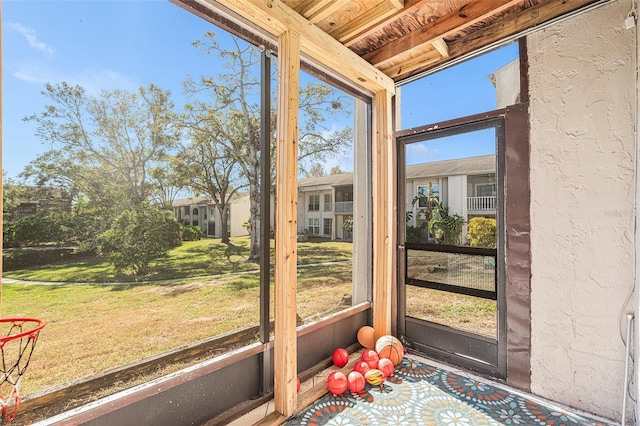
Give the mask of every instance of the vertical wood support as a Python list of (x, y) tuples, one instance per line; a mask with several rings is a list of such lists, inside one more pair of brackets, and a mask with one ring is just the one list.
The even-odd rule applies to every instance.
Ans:
[[(0, 81), (2, 81), (2, 14), (2, 3), (0, 0)], [(0, 165), (2, 161), (2, 121), (0, 118)], [(0, 317), (2, 317), (2, 277), (0, 272), (0, 313)], [(2, 117), (2, 86), (0, 83), (0, 117)], [(1, 167), (0, 170), (0, 193), (3, 192), (3, 177)], [(4, 213), (0, 212), (0, 230), (3, 234), (3, 214)], [(0, 239), (0, 254), (3, 249), (3, 243)], [(0, 256), (0, 271), (2, 270), (2, 256)]]
[(371, 178), (371, 142), (370, 105), (366, 102), (356, 98), (354, 112), (354, 158), (353, 191), (354, 197), (352, 242), (353, 248), (352, 295), (352, 306), (372, 300), (371, 284), (372, 280), (372, 250), (370, 237), (372, 233), (372, 226), (371, 205), (372, 195), (370, 182)]
[(274, 363), (275, 369), (274, 396), (275, 410), (286, 416), (292, 415), (297, 405), (296, 379), (297, 373), (296, 303), (297, 231), (297, 171), (300, 64), (300, 37), (296, 32), (286, 31), (279, 37), (278, 50), (278, 59), (279, 77), (278, 91), (276, 153), (276, 206), (275, 273), (275, 314)]
[(373, 324), (376, 339), (385, 334), (391, 334), (392, 302), (392, 293), (396, 276), (394, 266), (394, 254), (396, 246), (396, 238), (393, 225), (395, 217), (396, 188), (395, 183), (395, 152), (393, 148), (392, 129), (392, 93), (386, 90), (376, 92), (373, 116), (372, 163), (373, 223)]

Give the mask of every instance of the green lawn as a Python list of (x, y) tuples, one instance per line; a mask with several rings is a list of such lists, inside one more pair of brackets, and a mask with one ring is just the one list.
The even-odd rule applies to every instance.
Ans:
[[(142, 277), (118, 274), (105, 258), (97, 257), (80, 261), (38, 266), (28, 269), (8, 271), (3, 273), (4, 277), (31, 281), (54, 282), (102, 283), (121, 282), (141, 282), (209, 276), (232, 272), (253, 271), (259, 269), (257, 264), (244, 262), (249, 253), (249, 237), (232, 238), (233, 247), (222, 244), (219, 239), (204, 239), (199, 241), (187, 242), (169, 252), (169, 257), (152, 262), (150, 275)], [(351, 260), (352, 254), (352, 244), (347, 242), (318, 240), (298, 244), (298, 265)], [(275, 240), (270, 240), (272, 254)], [(273, 265), (273, 253), (271, 262)]]
[[(41, 334), (28, 369), (22, 381), (21, 394), (25, 395), (150, 356), (200, 340), (259, 323), (259, 274), (255, 272), (221, 276), (222, 273), (243, 270), (257, 271), (257, 265), (243, 262), (243, 253), (248, 250), (248, 238), (238, 238), (233, 242), (241, 250), (228, 258), (225, 254), (226, 246), (210, 239), (185, 243), (171, 252), (169, 258), (155, 264), (151, 280), (186, 278), (182, 281), (166, 283), (148, 281), (122, 284), (30, 285), (2, 284), (2, 317), (36, 317), (45, 319), (48, 323)], [(340, 303), (343, 295), (351, 293), (352, 271), (350, 242), (302, 242), (298, 246), (299, 265), (333, 261), (338, 263), (299, 269), (297, 313), (308, 322), (345, 308)], [(96, 259), (89, 261), (45, 266), (3, 274), (14, 278), (43, 281), (104, 282), (122, 280), (104, 260)]]

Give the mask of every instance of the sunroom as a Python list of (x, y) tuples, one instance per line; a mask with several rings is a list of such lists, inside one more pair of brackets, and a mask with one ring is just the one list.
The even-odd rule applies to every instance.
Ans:
[[(262, 245), (259, 341), (201, 363), (49, 419), (50, 424), (224, 424), (273, 399), (274, 413), (266, 420), (281, 424), (327, 392), (325, 385), (298, 394), (296, 378), (310, 378), (330, 364), (332, 351), (340, 346), (353, 353), (362, 349), (356, 337), (361, 326), (372, 326), (376, 337), (395, 335), (411, 353), (491, 379), (505, 386), (616, 422), (637, 421), (638, 369), (633, 360), (638, 348), (638, 331), (630, 319), (637, 311), (637, 252), (639, 235), (635, 223), (638, 198), (637, 145), (637, 4), (631, 0), (502, 0), (498, 1), (438, 0), (173, 0), (174, 4), (260, 48), (263, 95), (277, 91), (275, 127), (271, 128), (269, 96), (262, 96), (262, 138), (275, 133), (275, 164), (269, 165), (269, 140), (261, 140), (261, 200), (271, 200), (269, 171), (274, 168), (275, 203), (261, 202), (260, 217), (273, 217), (273, 225), (253, 228), (263, 241), (275, 240), (273, 264), (269, 263), (269, 244)], [(353, 97), (353, 254), (349, 298), (339, 311), (302, 325), (297, 311), (299, 208), (299, 139), (301, 71), (329, 84)], [(450, 100), (464, 105), (478, 94), (428, 91), (439, 84), (437, 74), (506, 48), (513, 58), (485, 77), (497, 90), (492, 106), (451, 116), (430, 115), (413, 97), (437, 110)], [(429, 161), (418, 153), (455, 149), (452, 159), (495, 158), (495, 164), (474, 181), (465, 170), (450, 173), (433, 198), (425, 180), (421, 199), (408, 195), (409, 167)], [(487, 328), (472, 319), (465, 324), (449, 324), (446, 315), (426, 313), (421, 303), (437, 293), (481, 299), (492, 313)], [(466, 237), (474, 215), (494, 218), (495, 245), (475, 247)], [(455, 234), (440, 228), (443, 209), (464, 219)], [(410, 241), (407, 213), (421, 215), (423, 239)], [(480, 208), (469, 210), (468, 197), (491, 199), (490, 215), (483, 215)], [(463, 266), (472, 272), (459, 280), (455, 271)], [(24, 410), (39, 406), (36, 398), (23, 404)], [(270, 87), (270, 74), (277, 73), (277, 87)]]

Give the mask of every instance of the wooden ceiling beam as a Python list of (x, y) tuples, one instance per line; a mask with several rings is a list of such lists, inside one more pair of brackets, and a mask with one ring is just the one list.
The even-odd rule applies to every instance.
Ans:
[(328, 33), (342, 44), (346, 40), (355, 35), (360, 33), (369, 26), (371, 22), (376, 22), (384, 19), (392, 15), (399, 10), (397, 2), (393, 3), (389, 0), (384, 0), (372, 7), (368, 8), (366, 12), (355, 19), (350, 21), (349, 25), (342, 26)]
[(300, 34), (302, 52), (322, 64), (327, 66), (348, 79), (374, 93), (382, 89), (391, 92), (395, 92), (395, 84), (390, 78), (333, 38), (308, 21), (298, 13), (278, 0), (198, 0), (201, 4), (214, 9), (219, 4), (243, 17), (273, 35), (279, 36), (288, 30), (292, 30)]
[(407, 0), (405, 3), (405, 7), (390, 15), (384, 19), (372, 23), (366, 28), (351, 37), (345, 39), (342, 43), (346, 46), (350, 46), (356, 43), (378, 31), (382, 30), (386, 26), (395, 21), (403, 19), (404, 17), (413, 13), (419, 8), (432, 0)]
[(377, 67), (402, 53), (431, 44), (438, 38), (445, 38), (462, 30), (467, 27), (483, 20), (521, 2), (521, 0), (495, 0), (491, 1), (481, 0), (474, 0), (466, 5), (436, 20), (432, 24), (425, 26), (362, 56), (366, 60)]
[(496, 22), (492, 25), (474, 32), (465, 37), (463, 42), (456, 42), (454, 50), (459, 51), (458, 55), (462, 53), (467, 53), (510, 36), (544, 23), (560, 16), (568, 14), (597, 1), (598, 0), (574, 0), (570, 1), (562, 0), (546, 0), (544, 2), (503, 19)]
[(396, 82), (442, 64), (452, 59), (460, 57), (509, 37), (563, 15), (571, 13), (598, 1), (596, 0), (575, 0), (571, 1), (561, 0), (547, 0), (544, 2), (498, 21), (490, 26), (472, 33), (449, 44), (449, 58), (443, 58), (414, 66), (407, 64), (401, 69), (393, 68), (394, 74), (381, 67), (387, 75), (391, 76)]
[(413, 57), (406, 58), (396, 63), (380, 68), (384, 73), (395, 80), (399, 80), (400, 79), (408, 74), (410, 75), (414, 70), (428, 68), (446, 60), (437, 50), (433, 49), (429, 51)]
[(303, 6), (297, 11), (311, 22), (315, 24), (326, 18), (336, 11), (346, 6), (350, 0), (317, 0), (315, 1), (310, 1), (303, 3)]

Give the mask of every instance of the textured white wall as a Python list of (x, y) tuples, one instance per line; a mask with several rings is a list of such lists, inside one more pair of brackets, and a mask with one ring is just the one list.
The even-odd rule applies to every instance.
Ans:
[(619, 418), (622, 401), (624, 349), (619, 330), (619, 315), (634, 279), (635, 119), (636, 87), (635, 83), (636, 59), (635, 29), (624, 30), (624, 19), (631, 8), (631, 0), (619, 0), (537, 32), (528, 38), (531, 110), (531, 230), (532, 268), (532, 391), (536, 394), (610, 418)]
[[(242, 224), (250, 219), (250, 201), (249, 196), (243, 196), (232, 201), (230, 209), (230, 236), (232, 237), (249, 235), (246, 229)], [(216, 230), (219, 234), (222, 231), (218, 229), (221, 223), (220, 215), (216, 208), (217, 217), (216, 222), (217, 227)]]

